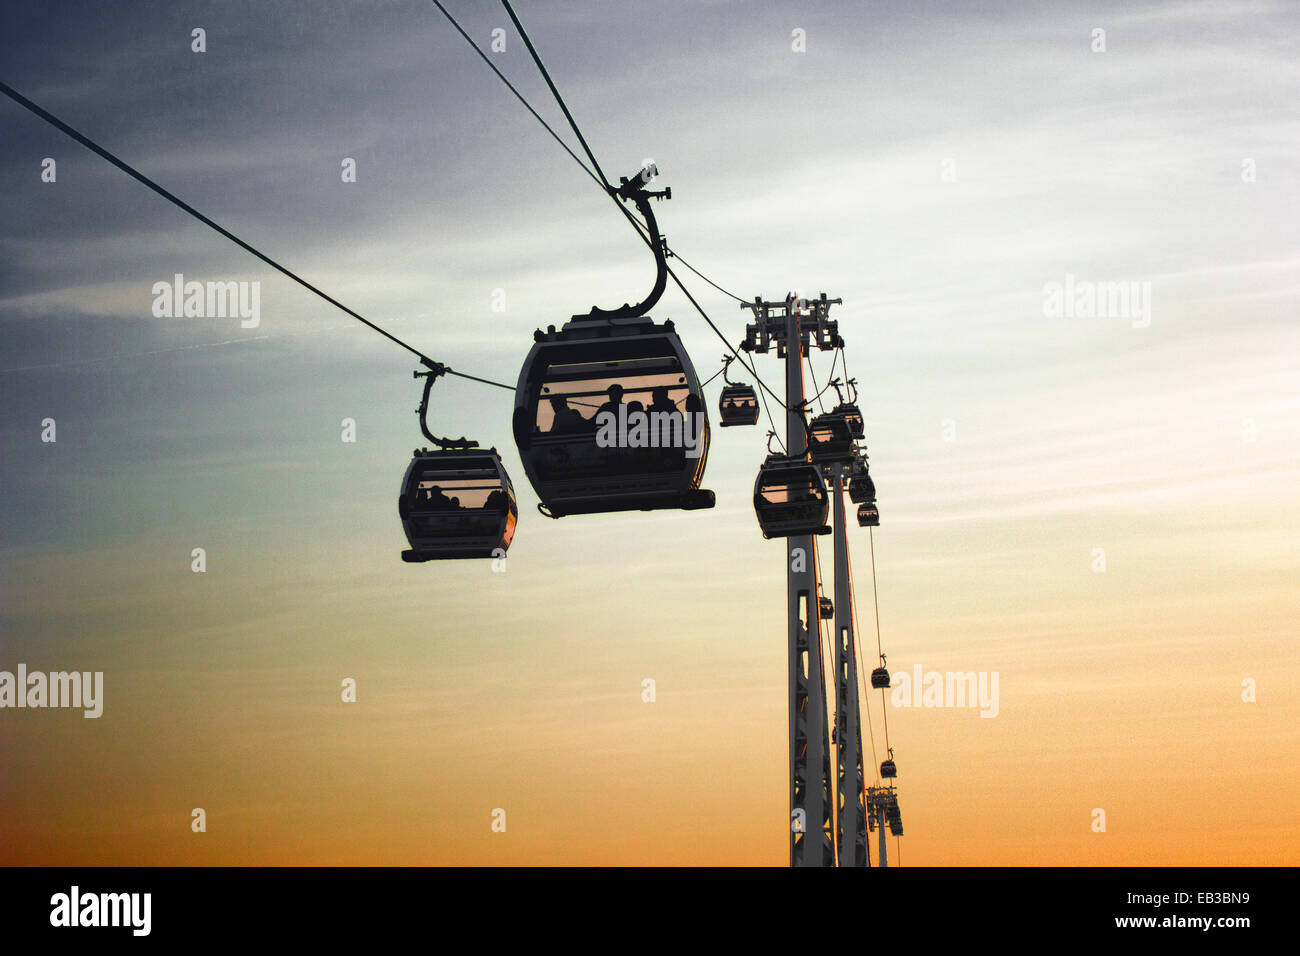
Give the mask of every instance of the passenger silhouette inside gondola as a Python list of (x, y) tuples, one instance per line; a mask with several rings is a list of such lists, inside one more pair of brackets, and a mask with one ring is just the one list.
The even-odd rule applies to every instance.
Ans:
[(696, 430), (697, 435), (702, 436), (703, 426), (703, 405), (700, 397), (692, 393), (687, 396), (685, 403), (686, 418), (692, 428)]
[(621, 385), (614, 383), (609, 386), (607, 390), (609, 400), (600, 406), (596, 414), (598, 416), (604, 412), (608, 412), (617, 417), (622, 403), (622, 398), (624, 390)]
[(447, 496), (440, 487), (435, 485), (424, 490), (422, 505), (429, 510), (454, 510), (460, 507), (458, 499)]
[(506, 497), (504, 493), (501, 489), (495, 489), (487, 497), (482, 508), (486, 511), (499, 513), (506, 511)]
[(652, 393), (652, 403), (649, 409), (650, 413), (674, 413), (678, 411), (676, 403), (671, 400), (669, 396), (669, 391), (667, 387), (660, 386), (654, 389)]
[(567, 398), (563, 396), (552, 396), (550, 400), (553, 413), (553, 421), (550, 431), (554, 433), (561, 433), (579, 431), (585, 429), (589, 424), (582, 414), (569, 406)]

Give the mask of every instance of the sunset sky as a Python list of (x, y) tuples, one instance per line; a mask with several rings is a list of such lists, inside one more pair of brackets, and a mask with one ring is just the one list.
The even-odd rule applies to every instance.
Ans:
[[(1300, 864), (1300, 548), (1300, 115), (1300, 10), (1288, 2), (899, 4), (670, 0), (655, 4), (518, 2), (518, 11), (608, 176), (630, 175), (653, 158), (674, 198), (655, 207), (671, 246), (716, 282), (743, 297), (829, 293), (859, 389), (882, 521), (874, 536), (881, 632), (891, 671), (998, 672), (999, 710), (889, 707), (908, 864)], [(705, 481), (716, 509), (544, 519), (514, 449), (507, 392), (455, 378), (435, 385), (431, 427), (496, 446), (514, 480), (521, 516), (504, 574), (484, 560), (407, 565), (395, 498), (419, 434), (411, 356), (303, 290), (5, 98), (0, 100), (0, 669), (104, 671), (104, 712), (0, 709), (0, 864), (786, 864), (788, 814), (784, 547), (760, 536), (750, 499), (767, 427), (713, 430)], [(194, 1), (0, 11), (0, 78), (343, 302), (455, 369), (513, 384), (536, 328), (642, 297), (654, 272), (635, 233), (427, 1), (199, 4)], [(260, 326), (229, 318), (154, 318), (151, 287), (180, 273), (194, 281), (260, 281)], [(558, 130), (564, 121), (498, 4), (447, 3), (484, 50), (502, 27), (507, 50), (489, 56)], [(1150, 283), (1150, 318), (1047, 316), (1044, 286), (1072, 281)], [(673, 288), (653, 313), (674, 320), (703, 380), (716, 372), (725, 346)], [(866, 666), (876, 664), (867, 530), (850, 535)], [(749, 313), (682, 270), (682, 278), (734, 344)], [(774, 354), (757, 357), (759, 375), (779, 390), (783, 371)], [(883, 758), (882, 701), (871, 700), (877, 761)]]

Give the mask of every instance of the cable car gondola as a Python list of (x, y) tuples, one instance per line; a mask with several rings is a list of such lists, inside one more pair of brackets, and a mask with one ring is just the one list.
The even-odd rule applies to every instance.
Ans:
[(886, 821), (891, 835), (898, 836), (904, 835), (903, 827), (901, 819), (901, 811), (897, 804), (895, 797), (886, 808)]
[[(887, 752), (887, 759), (880, 764), (880, 773), (882, 778), (892, 779), (897, 777), (897, 768), (894, 759), (894, 753), (891, 746)], [(888, 809), (890, 812), (897, 813), (897, 806), (894, 802)]]
[(481, 450), (474, 441), (441, 438), (430, 433), (426, 421), (430, 388), (445, 367), (425, 362), (430, 370), (413, 374), (427, 378), (419, 411), (422, 432), (437, 448), (416, 449), (402, 482), (397, 508), (410, 548), (402, 552), (403, 560), (412, 563), (443, 559), (502, 557), (509, 547), (517, 525), (518, 510), (511, 481), (495, 448)]
[(860, 454), (853, 459), (848, 485), (850, 499), (855, 503), (876, 502), (876, 492), (874, 483), (870, 476), (867, 460)]
[[(653, 243), (658, 277), (645, 301), (615, 310), (592, 309), (588, 315), (574, 316), (558, 332), (553, 325), (538, 333), (519, 375), (512, 430), (526, 473), (539, 498), (539, 510), (548, 517), (633, 510), (712, 508), (714, 492), (701, 488), (709, 444), (709, 425), (700, 384), (688, 355), (670, 320), (658, 324), (645, 314), (662, 296), (667, 274), (662, 241)], [(659, 235), (648, 197), (667, 195), (645, 191), (652, 167), (618, 189), (619, 198), (633, 199), (655, 238)]]
[(888, 689), (891, 685), (891, 677), (889, 672), (886, 667), (882, 666), (874, 669), (871, 674), (871, 685), (873, 689)]
[(757, 396), (753, 386), (743, 384), (729, 384), (724, 387), (719, 398), (720, 423), (722, 427), (739, 426), (751, 426), (757, 423), (759, 415), (759, 405)]
[(477, 449), (421, 449), (416, 451), (403, 480), (398, 512), (411, 549), (402, 552), (403, 561), (418, 562), (439, 559), (501, 557), (509, 547), (518, 521), (518, 511), (513, 488), (495, 448), (484, 451)]
[(723, 372), (724, 386), (720, 394), (718, 407), (721, 427), (742, 426), (751, 426), (757, 423), (759, 415), (759, 401), (755, 389), (748, 384), (731, 382), (727, 376), (727, 370), (735, 356), (724, 356)]
[(874, 527), (879, 526), (879, 517), (877, 505), (873, 502), (867, 502), (859, 505), (857, 513), (857, 520), (860, 527)]
[(832, 412), (820, 414), (814, 417), (808, 427), (808, 450), (813, 461), (819, 465), (828, 465), (838, 463), (849, 463), (855, 455), (854, 439), (848, 423), (843, 416)]
[(828, 597), (822, 595), (819, 599), (819, 617), (824, 620), (829, 620), (834, 618), (834, 606), (833, 601)]
[(754, 491), (754, 507), (764, 537), (768, 538), (831, 533), (826, 523), (829, 507), (829, 498), (819, 469), (805, 458), (771, 454), (763, 462), (756, 479)]
[(853, 439), (860, 440), (865, 437), (865, 425), (863, 417), (857, 403), (856, 379), (848, 379), (846, 384), (852, 392), (849, 400), (845, 402), (837, 380), (831, 381), (837, 392), (837, 405), (832, 409), (831, 414), (841, 417), (845, 422)]
[(559, 331), (539, 332), (519, 378), (513, 433), (527, 474), (539, 498), (539, 508), (549, 516), (670, 508), (693, 509), (714, 507), (714, 493), (700, 488), (707, 458), (709, 431), (698, 378), (670, 320), (659, 324), (644, 316), (592, 321), (577, 316)]

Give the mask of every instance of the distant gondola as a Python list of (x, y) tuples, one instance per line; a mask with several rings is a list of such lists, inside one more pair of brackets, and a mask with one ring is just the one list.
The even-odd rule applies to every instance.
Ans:
[(819, 465), (851, 462), (855, 453), (853, 437), (848, 424), (843, 416), (832, 413), (824, 413), (814, 417), (808, 427), (808, 451), (813, 461)]
[(845, 421), (852, 438), (859, 440), (865, 438), (865, 427), (863, 418), (857, 406), (853, 404), (839, 404), (833, 408), (829, 414), (836, 415)]
[(755, 482), (754, 507), (764, 537), (769, 538), (830, 533), (830, 528), (826, 524), (829, 507), (829, 500), (820, 471), (804, 457), (793, 458), (772, 454), (763, 462)]
[(413, 373), (426, 379), (418, 414), (423, 435), (438, 448), (416, 450), (403, 478), (398, 503), (398, 511), (410, 548), (402, 552), (402, 560), (413, 563), (445, 559), (503, 557), (513, 538), (518, 519), (518, 510), (512, 484), (496, 449), (481, 450), (473, 440), (442, 438), (430, 432), (427, 421), (430, 392), (435, 380), (448, 371), (444, 365), (424, 359), (426, 370)]
[(724, 386), (719, 397), (718, 409), (721, 427), (742, 426), (751, 426), (757, 424), (759, 413), (759, 401), (755, 389), (748, 384), (730, 381), (726, 373), (736, 356), (726, 354), (723, 359), (724, 365), (722, 370)]
[(746, 384), (729, 384), (724, 387), (719, 397), (719, 407), (720, 423), (722, 427), (741, 426), (751, 426), (757, 423), (759, 416), (759, 402), (754, 388)]
[(859, 505), (857, 513), (857, 520), (860, 527), (874, 527), (879, 526), (879, 517), (877, 505), (873, 502), (867, 502)]
[(824, 620), (829, 620), (834, 618), (834, 606), (833, 601), (828, 597), (822, 595), (819, 599), (819, 617)]
[(838, 397), (838, 403), (832, 410), (830, 414), (839, 416), (844, 420), (853, 439), (858, 440), (865, 438), (865, 426), (863, 417), (857, 403), (857, 397), (856, 380), (850, 378), (847, 383), (851, 393), (849, 400), (845, 402), (837, 380), (832, 381)]
[(876, 489), (869, 473), (868, 463), (860, 453), (853, 461), (848, 484), (848, 490), (850, 498), (854, 503), (875, 502), (876, 498)]
[(901, 812), (895, 803), (886, 809), (886, 819), (890, 834), (897, 837), (904, 835), (903, 825), (901, 819)]
[(874, 669), (871, 674), (871, 685), (873, 689), (888, 689), (891, 685), (891, 677), (889, 671), (883, 666)]
[(518, 510), (512, 485), (496, 449), (475, 449), (417, 450), (403, 480), (399, 503), (399, 514), (411, 549), (402, 552), (402, 559), (410, 563), (440, 559), (500, 557), (509, 547), (518, 521)]

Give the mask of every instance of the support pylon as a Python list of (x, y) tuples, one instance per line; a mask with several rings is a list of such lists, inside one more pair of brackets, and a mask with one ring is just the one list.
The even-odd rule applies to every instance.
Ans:
[[(789, 726), (790, 866), (835, 866), (833, 803), (822, 650), (820, 641), (817, 568), (812, 534), (786, 538), (789, 687)], [(807, 432), (802, 364), (811, 335), (822, 350), (843, 346), (834, 324), (827, 319), (830, 304), (839, 302), (822, 296), (809, 302), (790, 296), (782, 302), (757, 299), (741, 306), (753, 310), (757, 322), (747, 327), (746, 351), (767, 352), (772, 341), (778, 343), (778, 356), (786, 362), (786, 454), (797, 457), (807, 453)]]
[(869, 865), (865, 787), (854, 627), (852, 582), (849, 570), (847, 529), (845, 524), (844, 487), (845, 465), (839, 464), (834, 467), (833, 489), (834, 563), (834, 640), (836, 656), (836, 684), (837, 804), (836, 839), (839, 865), (843, 867), (864, 867)]

